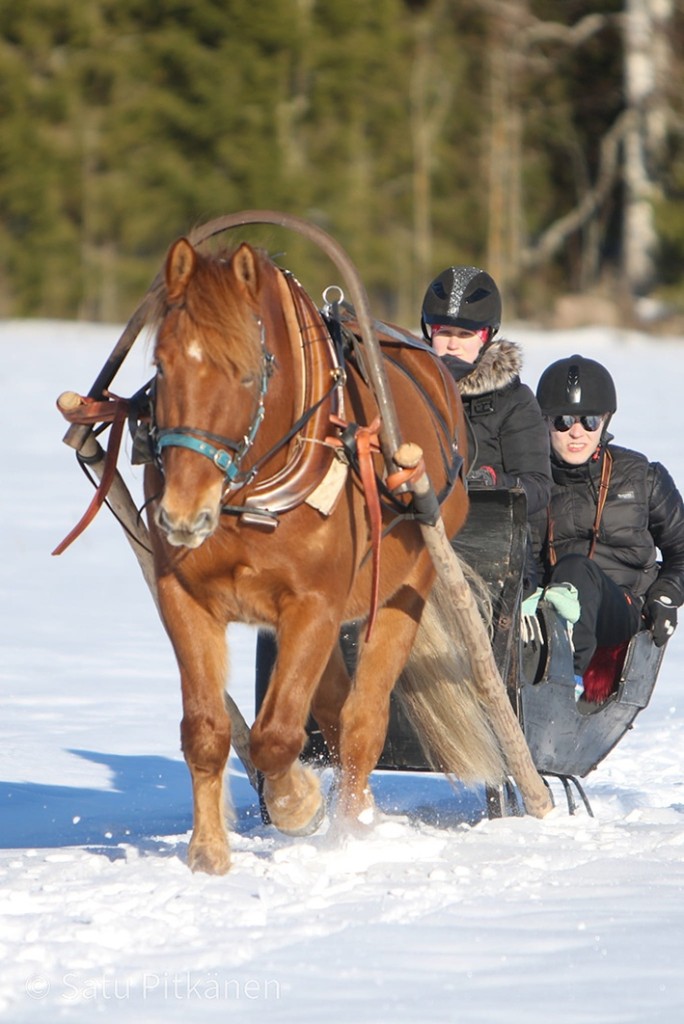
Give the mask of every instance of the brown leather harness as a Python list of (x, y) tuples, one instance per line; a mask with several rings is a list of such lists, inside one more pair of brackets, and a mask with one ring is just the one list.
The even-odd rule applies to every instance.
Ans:
[[(272, 530), (278, 526), (278, 516), (308, 500), (336, 461), (355, 465), (361, 482), (369, 518), (370, 544), (373, 559), (371, 597), (367, 634), (369, 638), (378, 607), (382, 514), (378, 478), (373, 459), (381, 450), (379, 438), (380, 417), (365, 427), (345, 421), (344, 392), (346, 373), (327, 324), (311, 299), (294, 277), (284, 270), (277, 278), (292, 350), (296, 353), (293, 387), (297, 399), (295, 424), (281, 440), (246, 471), (244, 478), (227, 479), (222, 513), (237, 516), (244, 524)], [(154, 415), (153, 384), (128, 400), (107, 391), (103, 400), (80, 396), (66, 408), (58, 399), (58, 409), (71, 424), (111, 426), (102, 478), (84, 515), (52, 554), (61, 554), (89, 525), (105, 501), (115, 473), (125, 424), (130, 419), (149, 438)], [(423, 471), (421, 467), (389, 476), (382, 486), (385, 497), (391, 499), (395, 490), (404, 489)], [(258, 476), (271, 458), (287, 444), (289, 455), (283, 467), (271, 476)], [(393, 505), (400, 516), (413, 515), (399, 499)], [(336, 486), (339, 497), (347, 474), (346, 468)], [(155, 455), (151, 452), (140, 461), (150, 461)], [(331, 436), (330, 426), (337, 432)]]

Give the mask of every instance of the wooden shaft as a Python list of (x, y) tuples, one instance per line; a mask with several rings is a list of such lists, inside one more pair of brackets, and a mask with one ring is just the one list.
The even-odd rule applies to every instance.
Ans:
[[(548, 790), (536, 769), (519, 722), (514, 712), (493, 656), (490, 641), (468, 584), (440, 517), (434, 526), (421, 523), (421, 531), (436, 570), (452, 596), (455, 617), (463, 634), (472, 640), (470, 660), (475, 681), (486, 702), (491, 723), (496, 733), (512, 775), (520, 790), (527, 812), (540, 819), (552, 810), (553, 802)], [(404, 469), (417, 466), (423, 454), (415, 444), (405, 444), (394, 454), (394, 461)], [(415, 493), (422, 497), (429, 495), (433, 488), (427, 475), (423, 473), (414, 486)]]
[(65, 391), (57, 397), (57, 407), (63, 412), (71, 412), (82, 405), (82, 398), (78, 393), (71, 391)]
[[(107, 499), (115, 515), (123, 527), (125, 536), (134, 552), (158, 610), (156, 580), (151, 552), (149, 535), (146, 525), (140, 517), (136, 506), (126, 484), (117, 470), (108, 493)], [(94, 476), (100, 481), (104, 472), (106, 453), (93, 434), (89, 433), (78, 453)], [(65, 397), (60, 395), (60, 402)]]
[[(146, 322), (156, 298), (156, 293), (161, 283), (162, 277), (160, 272), (156, 277), (142, 301), (130, 319), (92, 386), (88, 394), (97, 400), (101, 399), (105, 389), (109, 387)], [(77, 450), (81, 450), (92, 430), (92, 426), (81, 424), (71, 424), (63, 438), (64, 443)]]

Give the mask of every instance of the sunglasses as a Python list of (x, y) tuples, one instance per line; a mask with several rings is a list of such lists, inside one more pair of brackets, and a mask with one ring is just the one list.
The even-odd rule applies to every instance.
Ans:
[(553, 429), (558, 432), (568, 432), (576, 422), (579, 422), (586, 431), (593, 432), (599, 428), (603, 420), (603, 415), (585, 415), (581, 416), (565, 415), (560, 415), (553, 418), (552, 423)]

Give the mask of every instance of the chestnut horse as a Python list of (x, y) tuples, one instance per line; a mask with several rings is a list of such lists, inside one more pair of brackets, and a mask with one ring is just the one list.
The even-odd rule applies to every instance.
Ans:
[[(383, 463), (365, 430), (355, 431), (354, 424), (372, 424), (378, 409), (361, 367), (363, 357), (342, 359), (323, 318), (293, 278), (245, 242), (232, 253), (208, 256), (181, 238), (169, 249), (157, 318), (152, 438), (156, 460), (146, 468), (145, 485), (160, 610), (179, 664), (183, 697), (182, 748), (193, 780), (194, 819), (188, 859), (191, 869), (223, 874), (229, 867), (229, 849), (223, 809), (222, 780), (232, 736), (222, 694), (227, 671), (226, 626), (233, 621), (273, 628), (278, 651), (268, 690), (251, 731), (250, 756), (263, 777), (263, 797), (273, 825), (291, 835), (309, 834), (323, 818), (323, 801), (316, 773), (298, 759), (306, 738), (305, 725), (312, 711), (340, 768), (337, 811), (344, 820), (373, 820), (369, 778), (382, 749), (387, 727), (390, 694), (409, 657), (435, 573), (417, 524), (382, 485)], [(442, 517), (451, 537), (461, 528), (469, 508), (457, 452), (467, 450), (461, 401), (448, 374), (424, 346), (383, 345), (388, 380), (399, 419), (424, 451), (427, 472), (442, 500)], [(376, 618), (351, 684), (338, 643), (341, 623), (369, 616), (374, 577), (369, 506), (354, 463), (364, 448), (380, 482), (383, 528)], [(465, 745), (477, 735), (474, 773), (499, 776), (502, 763), (476, 697), (456, 712)], [(444, 730), (452, 729), (448, 694), (440, 693)], [(472, 767), (467, 750), (459, 766), (466, 774)]]

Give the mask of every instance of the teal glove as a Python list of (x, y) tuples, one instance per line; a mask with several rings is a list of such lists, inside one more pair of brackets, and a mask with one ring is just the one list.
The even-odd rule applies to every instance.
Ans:
[(547, 587), (542, 597), (547, 603), (551, 604), (562, 618), (571, 623), (575, 623), (579, 620), (581, 610), (576, 587), (568, 583), (556, 583)]
[(537, 606), (543, 594), (542, 588), (540, 587), (523, 601), (521, 607), (521, 614), (523, 618), (529, 617), (536, 614)]

